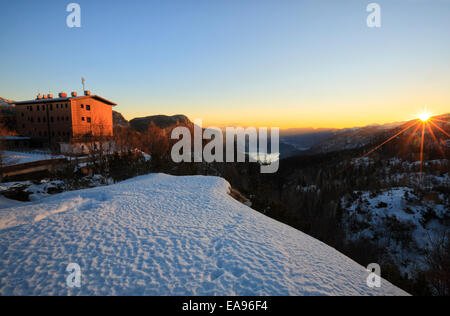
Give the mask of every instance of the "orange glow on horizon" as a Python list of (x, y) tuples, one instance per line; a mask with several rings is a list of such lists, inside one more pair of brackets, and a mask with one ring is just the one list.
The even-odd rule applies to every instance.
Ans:
[[(220, 128), (229, 127), (278, 127), (282, 130), (293, 129), (339, 129), (381, 125), (395, 123), (407, 122), (416, 119), (423, 121), (428, 121), (435, 112), (428, 111), (424, 111), (423, 107), (418, 107), (418, 111), (409, 115), (404, 115), (412, 110), (410, 105), (409, 109), (402, 107), (393, 111), (387, 109), (383, 106), (375, 113), (357, 108), (346, 110), (342, 107), (324, 108), (320, 105), (302, 109), (293, 107), (286, 110), (282, 108), (276, 109), (264, 104), (261, 108), (245, 111), (246, 105), (240, 106), (232, 106), (224, 105), (218, 108), (214, 107), (207, 108), (203, 106), (199, 109), (190, 109), (186, 111), (173, 105), (165, 111), (155, 111), (149, 112), (146, 106), (142, 111), (127, 112), (126, 110), (122, 112), (125, 118), (129, 120), (135, 118), (161, 114), (169, 116), (179, 114), (185, 114), (192, 122), (196, 119), (202, 119), (203, 123), (203, 127), (216, 127)], [(446, 111), (438, 107), (438, 113), (444, 114)], [(122, 109), (117, 109), (120, 113)]]

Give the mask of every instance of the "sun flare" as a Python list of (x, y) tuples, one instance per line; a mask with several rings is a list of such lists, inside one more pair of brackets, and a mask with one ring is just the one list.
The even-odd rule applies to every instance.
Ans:
[(431, 115), (431, 114), (427, 112), (423, 112), (421, 113), (420, 113), (418, 117), (422, 122), (426, 122), (430, 119)]

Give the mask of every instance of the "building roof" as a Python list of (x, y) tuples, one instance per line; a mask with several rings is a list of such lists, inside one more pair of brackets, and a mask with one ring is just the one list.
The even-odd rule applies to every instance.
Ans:
[(97, 95), (91, 95), (89, 96), (79, 96), (75, 97), (55, 98), (39, 99), (24, 101), (15, 102), (16, 105), (28, 104), (43, 103), (55, 102), (71, 100), (78, 100), (92, 98), (102, 102), (106, 104), (108, 104), (112, 106), (116, 106), (117, 104), (113, 102), (101, 97)]

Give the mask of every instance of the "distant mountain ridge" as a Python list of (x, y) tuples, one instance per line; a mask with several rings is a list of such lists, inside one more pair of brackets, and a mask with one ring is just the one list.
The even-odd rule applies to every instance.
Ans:
[(155, 116), (150, 116), (138, 118), (135, 118), (129, 121), (130, 127), (137, 131), (142, 132), (147, 130), (151, 123), (155, 124), (158, 128), (164, 129), (172, 127), (178, 124), (184, 126), (192, 128), (193, 124), (186, 115), (175, 115), (171, 116), (163, 115), (153, 115)]
[(179, 125), (189, 127), (193, 127), (193, 123), (191, 122), (187, 116), (180, 114), (171, 116), (163, 115), (157, 115), (142, 117), (134, 118), (129, 121), (125, 119), (123, 115), (119, 112), (113, 110), (113, 123), (114, 127), (123, 127), (130, 128), (136, 131), (141, 132), (145, 132), (149, 127), (151, 123), (155, 124), (158, 128), (165, 129), (170, 128)]
[[(394, 135), (394, 132), (399, 131), (418, 119), (415, 119), (410, 121), (390, 123), (381, 125), (374, 124), (363, 127), (349, 128), (336, 131), (333, 136), (326, 139), (310, 148), (309, 153), (324, 153), (349, 149), (353, 149), (362, 147), (370, 143), (374, 139), (384, 135), (387, 137)], [(438, 120), (436, 123), (438, 125), (449, 124), (449, 113), (432, 117)], [(404, 132), (407, 134), (412, 132), (412, 130)], [(428, 131), (424, 132), (428, 134)]]
[(16, 102), (12, 100), (11, 100), (1, 97), (0, 98), (0, 104), (3, 105), (5, 104), (12, 105)]
[[(365, 146), (375, 138), (382, 136), (383, 134), (390, 135), (391, 132), (410, 122), (394, 122), (385, 124), (373, 124), (361, 127), (338, 129), (331, 129), (323, 128), (315, 129), (309, 128), (289, 129), (284, 131), (280, 131), (280, 150), (283, 158), (300, 154), (308, 154), (323, 153), (357, 148)], [(120, 112), (113, 111), (113, 116), (114, 126), (128, 127), (139, 132), (145, 132), (149, 127), (151, 123), (162, 129), (167, 129), (179, 125), (192, 128), (193, 124), (187, 116), (181, 114), (172, 116), (162, 115), (157, 115), (135, 118), (129, 121), (124, 118)], [(434, 117), (445, 121), (449, 121), (449, 114), (445, 114)]]
[(15, 107), (14, 103), (15, 101), (0, 97), (0, 112), (5, 115), (15, 115)]
[(116, 127), (129, 127), (130, 124), (129, 123), (123, 116), (121, 113), (113, 110), (112, 112), (113, 116), (113, 126)]
[(0, 124), (2, 127), (6, 127), (8, 130), (7, 134), (15, 134), (16, 124), (15, 112), (16, 114), (14, 102), (16, 102), (15, 101), (1, 97), (0, 98)]

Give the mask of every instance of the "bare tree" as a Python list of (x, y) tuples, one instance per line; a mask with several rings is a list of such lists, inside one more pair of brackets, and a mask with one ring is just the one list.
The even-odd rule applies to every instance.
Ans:
[(168, 155), (169, 149), (169, 142), (166, 133), (152, 122), (151, 122), (146, 132), (143, 136), (143, 147), (144, 151), (148, 152), (154, 157), (160, 158), (164, 158)]

